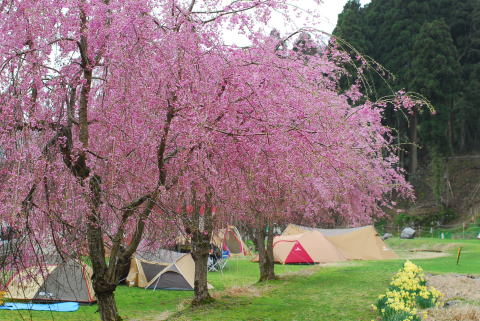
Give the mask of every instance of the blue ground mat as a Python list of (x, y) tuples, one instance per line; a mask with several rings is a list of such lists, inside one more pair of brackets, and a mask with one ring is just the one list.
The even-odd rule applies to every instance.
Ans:
[(49, 304), (44, 304), (22, 303), (17, 303), (11, 302), (13, 303), (6, 303), (2, 306), (0, 306), (0, 310), (25, 310), (42, 311), (65, 312), (73, 312), (79, 310), (79, 303), (75, 302), (68, 302)]

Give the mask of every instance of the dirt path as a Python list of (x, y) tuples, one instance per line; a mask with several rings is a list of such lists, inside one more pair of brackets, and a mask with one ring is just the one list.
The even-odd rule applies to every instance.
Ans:
[(442, 257), (451, 256), (451, 254), (450, 253), (442, 252), (431, 252), (427, 250), (416, 251), (408, 250), (395, 250), (395, 251), (399, 256), (400, 258), (405, 259), (429, 259)]
[(444, 294), (443, 301), (446, 303), (445, 307), (428, 310), (429, 317), (424, 320), (429, 321), (480, 321), (480, 278), (465, 275), (451, 274), (445, 274), (443, 275), (427, 275), (426, 278), (429, 286), (433, 286)]

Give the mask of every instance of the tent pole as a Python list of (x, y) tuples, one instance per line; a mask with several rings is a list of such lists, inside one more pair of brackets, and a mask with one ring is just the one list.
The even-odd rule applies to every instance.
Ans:
[(161, 275), (157, 277), (157, 282), (156, 280), (155, 286), (153, 290), (155, 291), (157, 288), (158, 283)]

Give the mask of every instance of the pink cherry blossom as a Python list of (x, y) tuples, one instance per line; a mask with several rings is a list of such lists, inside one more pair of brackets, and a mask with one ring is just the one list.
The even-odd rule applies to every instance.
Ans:
[[(286, 0), (233, 1), (223, 6), (220, 1), (80, 0), (13, 0), (0, 3), (0, 205), (1, 218), (28, 238), (10, 265), (44, 264), (44, 252), (56, 252), (65, 257), (90, 256), (96, 277), (94, 283), (103, 320), (114, 320), (116, 309), (106, 309), (103, 299), (114, 294), (120, 262), (127, 260), (137, 248), (155, 248), (173, 243), (183, 219), (192, 220), (201, 215), (206, 223), (219, 228), (230, 222), (254, 222), (259, 216), (281, 222), (299, 215), (311, 221), (328, 222), (337, 216), (352, 224), (361, 224), (382, 213), (391, 192), (412, 198), (412, 192), (398, 167), (390, 129), (382, 125), (383, 103), (369, 102), (362, 94), (358, 83), (343, 95), (337, 92), (337, 80), (345, 72), (337, 62), (350, 60), (349, 55), (332, 47), (320, 47), (316, 55), (305, 57), (285, 47), (279, 54), (279, 40), (260, 33), (274, 11), (287, 13), (291, 8)], [(244, 31), (253, 42), (250, 48), (226, 46), (221, 36), (225, 28)], [(391, 102), (400, 108), (412, 109), (415, 103), (399, 94)], [(311, 33), (310, 44), (319, 44), (323, 35)], [(105, 260), (103, 247), (111, 249), (110, 261)], [(320, 14), (312, 13), (311, 19), (319, 18)], [(349, 100), (362, 104), (350, 106)]]

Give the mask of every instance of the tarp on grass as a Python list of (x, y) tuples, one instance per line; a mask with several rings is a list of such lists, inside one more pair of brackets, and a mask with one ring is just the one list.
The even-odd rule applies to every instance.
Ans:
[(0, 310), (25, 310), (40, 311), (63, 312), (76, 312), (79, 308), (79, 303), (75, 302), (66, 302), (50, 304), (44, 304), (22, 303), (17, 303), (13, 302), (11, 303), (5, 303), (4, 305), (0, 306)]

